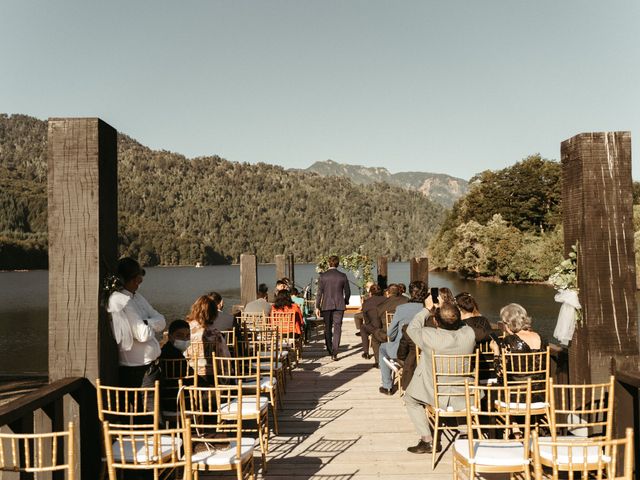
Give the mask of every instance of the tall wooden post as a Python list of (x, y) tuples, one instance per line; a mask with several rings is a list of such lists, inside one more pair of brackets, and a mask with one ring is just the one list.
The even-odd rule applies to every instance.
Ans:
[(606, 381), (612, 357), (620, 369), (628, 367), (638, 371), (638, 334), (634, 245), (632, 201), (631, 142), (630, 132), (581, 133), (561, 143), (563, 183), (563, 215), (565, 254), (570, 252), (572, 245), (578, 245), (578, 272), (579, 296), (583, 309), (583, 327), (577, 327), (569, 351), (570, 383), (585, 383)]
[(117, 258), (117, 131), (97, 118), (51, 118), (48, 123), (48, 229), (49, 253), (49, 381), (80, 375), (92, 381), (99, 377), (108, 385), (117, 380), (117, 348), (113, 340), (108, 315), (100, 303), (101, 280), (110, 272), (114, 272)]
[(294, 255), (292, 254), (288, 254), (287, 259), (287, 276), (291, 281), (292, 285), (296, 286), (295, 285), (295, 262)]
[(285, 271), (285, 256), (281, 254), (282, 255), (275, 255), (275, 263), (276, 281), (281, 279), (285, 277), (286, 276)]
[(377, 259), (377, 283), (383, 290), (387, 288), (388, 284), (388, 262), (386, 256), (379, 256)]
[(240, 258), (241, 294), (241, 301), (242, 305), (246, 305), (247, 303), (256, 299), (257, 287), (257, 263), (256, 256), (252, 254), (241, 254)]
[(428, 285), (428, 257), (423, 257), (417, 258), (413, 257), (410, 262), (410, 280), (411, 282), (419, 280), (425, 282), (426, 285)]

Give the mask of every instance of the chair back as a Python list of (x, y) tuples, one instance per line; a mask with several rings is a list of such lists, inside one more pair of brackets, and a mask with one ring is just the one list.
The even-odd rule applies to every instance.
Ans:
[(68, 480), (75, 480), (75, 464), (76, 448), (74, 424), (70, 421), (67, 431), (31, 434), (7, 433), (0, 433), (0, 471), (15, 472), (24, 472), (28, 474), (61, 471), (66, 471)]
[(249, 313), (243, 312), (240, 317), (241, 327), (246, 330), (247, 329), (251, 330), (265, 327), (268, 323), (265, 316), (264, 312), (256, 313)]
[(237, 345), (237, 341), (236, 330), (232, 328), (232, 329), (220, 331), (224, 337), (226, 341), (227, 346), (232, 354), (238, 354)]
[(479, 381), (486, 381), (490, 379), (497, 379), (494, 360), (495, 356), (493, 350), (490, 348), (491, 338), (477, 343), (477, 349), (479, 353), (479, 358), (478, 371)]
[[(556, 440), (542, 439), (538, 438), (537, 432), (532, 432), (532, 442), (534, 473), (534, 479), (539, 480), (550, 477), (543, 475), (543, 469), (541, 451), (545, 449), (551, 452), (552, 474), (551, 478), (555, 480), (561, 476), (559, 465), (562, 465), (563, 478), (573, 479), (576, 473), (581, 474), (581, 478), (594, 478), (612, 480), (632, 480), (634, 467), (634, 436), (632, 428), (627, 428), (623, 439), (590, 439), (578, 440), (565, 438)], [(623, 449), (623, 468), (617, 464)]]
[[(251, 396), (255, 397), (256, 404), (259, 404), (261, 375), (261, 358), (259, 352), (252, 356), (234, 357), (217, 357), (213, 356), (214, 384), (215, 388), (222, 388), (231, 385), (238, 385), (241, 381), (244, 385), (245, 391), (251, 390)], [(249, 395), (244, 396), (249, 398)]]
[(109, 480), (117, 480), (116, 470), (153, 471), (153, 478), (160, 478), (161, 473), (170, 469), (183, 468), (184, 478), (192, 478), (191, 426), (188, 418), (184, 427), (167, 429), (146, 429), (133, 431), (129, 429), (119, 429), (115, 428), (107, 422), (103, 422), (103, 430)]
[(385, 312), (385, 332), (388, 332), (390, 326), (393, 320), (394, 316), (394, 312), (387, 312), (389, 311)]
[(478, 386), (478, 360), (479, 356), (478, 351), (471, 354), (447, 355), (432, 353), (432, 372), (434, 384), (434, 407), (446, 411), (448, 406), (452, 405), (455, 410), (463, 410), (465, 403), (465, 385), (467, 384), (474, 386)]
[(109, 421), (111, 428), (146, 430), (159, 428), (160, 423), (160, 382), (156, 380), (153, 387), (140, 387), (136, 388), (105, 386), (97, 378), (96, 382), (98, 415), (101, 422)]
[(185, 386), (180, 392), (179, 399), (182, 424), (191, 426), (191, 433), (192, 451), (194, 455), (204, 451), (213, 451), (224, 447), (231, 441), (236, 441), (236, 458), (241, 458), (242, 418), (242, 408), (236, 409), (236, 418), (231, 421), (228, 414), (223, 417), (219, 409), (220, 405), (229, 404), (236, 400), (242, 406), (242, 380), (238, 380), (238, 385), (228, 385), (213, 387), (205, 387)]
[(465, 387), (466, 419), (471, 462), (475, 451), (474, 442), (478, 442), (486, 438), (497, 438), (491, 442), (513, 442), (514, 437), (519, 436), (524, 447), (523, 452), (523, 464), (528, 462), (530, 445), (531, 419), (530, 405), (531, 401), (531, 380), (529, 379), (524, 385), (506, 386), (493, 385), (489, 386), (482, 385), (474, 386), (467, 379)]
[(551, 435), (554, 440), (559, 436), (573, 435), (579, 437), (587, 437), (591, 440), (602, 439), (611, 441), (613, 428), (615, 376), (610, 376), (609, 382), (596, 384), (572, 385), (555, 385), (552, 378), (549, 382), (550, 398), (550, 425)]
[(543, 402), (548, 406), (549, 398), (549, 394), (550, 350), (548, 346), (546, 349), (540, 352), (522, 353), (504, 352), (502, 356), (503, 380), (504, 384), (510, 386), (524, 385), (531, 379), (531, 387), (532, 401), (537, 402)]

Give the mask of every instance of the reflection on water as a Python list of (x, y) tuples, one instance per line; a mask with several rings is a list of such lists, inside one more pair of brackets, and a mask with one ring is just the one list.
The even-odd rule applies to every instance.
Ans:
[[(47, 369), (47, 291), (48, 271), (31, 271), (27, 272), (0, 272), (0, 373), (44, 373)], [(140, 290), (155, 308), (166, 316), (168, 321), (185, 316), (195, 298), (204, 293), (214, 290), (219, 292), (225, 300), (225, 310), (230, 311), (232, 305), (240, 302), (239, 265), (195, 268), (191, 267), (165, 267), (147, 268), (147, 274)], [(534, 318), (534, 327), (550, 340), (560, 305), (553, 301), (554, 289), (544, 285), (498, 285), (493, 283), (461, 280), (456, 274), (441, 272), (431, 272), (429, 284), (434, 287), (449, 287), (455, 294), (466, 290), (477, 299), (483, 314), (495, 322), (501, 307), (510, 302), (521, 303)], [(389, 282), (409, 282), (409, 267), (407, 263), (389, 263)], [(302, 289), (317, 276), (313, 265), (296, 265), (296, 286)], [(274, 265), (261, 265), (258, 269), (259, 282), (268, 284), (272, 288), (276, 281)]]

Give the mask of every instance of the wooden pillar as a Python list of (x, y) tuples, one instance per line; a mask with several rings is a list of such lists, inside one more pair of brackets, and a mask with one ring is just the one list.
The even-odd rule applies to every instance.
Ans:
[(423, 257), (417, 258), (413, 257), (410, 262), (410, 282), (417, 281), (419, 280), (425, 282), (426, 285), (428, 285), (428, 257)]
[(256, 256), (252, 254), (241, 254), (240, 258), (241, 294), (241, 304), (246, 305), (247, 303), (256, 299), (257, 287), (257, 263)]
[(383, 290), (387, 288), (388, 284), (388, 262), (386, 256), (379, 256), (377, 260), (377, 283)]
[(287, 259), (287, 277), (291, 280), (291, 284), (295, 286), (295, 262), (294, 255), (292, 254), (288, 254)]
[(100, 304), (101, 280), (109, 273), (115, 271), (117, 254), (117, 131), (97, 118), (51, 118), (48, 123), (48, 230), (49, 254), (49, 381), (80, 375), (92, 381), (99, 377), (107, 384), (117, 380), (118, 359), (116, 346), (111, 333), (110, 320), (106, 311)]
[(572, 245), (578, 244), (578, 270), (579, 296), (583, 309), (583, 327), (577, 326), (569, 351), (570, 383), (599, 382), (608, 380), (610, 362), (613, 357), (619, 369), (631, 368), (638, 371), (638, 335), (633, 221), (632, 204), (631, 139), (629, 132), (581, 133), (561, 143), (563, 183), (563, 217), (565, 254), (570, 252)]
[(276, 281), (281, 279), (285, 277), (286, 276), (285, 269), (285, 256), (283, 255), (275, 255), (275, 263)]

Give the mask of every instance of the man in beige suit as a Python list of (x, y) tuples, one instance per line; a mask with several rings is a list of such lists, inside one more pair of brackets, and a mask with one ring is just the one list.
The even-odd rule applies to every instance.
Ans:
[[(417, 314), (409, 324), (406, 333), (422, 351), (421, 357), (412, 379), (405, 393), (405, 404), (410, 418), (421, 438), (418, 444), (407, 449), (412, 453), (431, 453), (434, 447), (439, 451), (439, 446), (432, 446), (432, 434), (429, 427), (424, 405), (434, 405), (434, 390), (432, 370), (432, 352), (439, 354), (468, 354), (473, 352), (475, 348), (475, 334), (473, 329), (462, 322), (459, 309), (452, 303), (443, 303), (436, 311), (434, 316), (430, 318), (430, 311), (426, 308)], [(450, 407), (457, 411), (465, 408), (465, 401), (463, 397), (449, 397), (448, 403), (444, 408)], [(434, 322), (436, 328), (429, 326), (425, 328), (425, 320)], [(447, 402), (447, 398), (439, 397), (440, 403)]]

